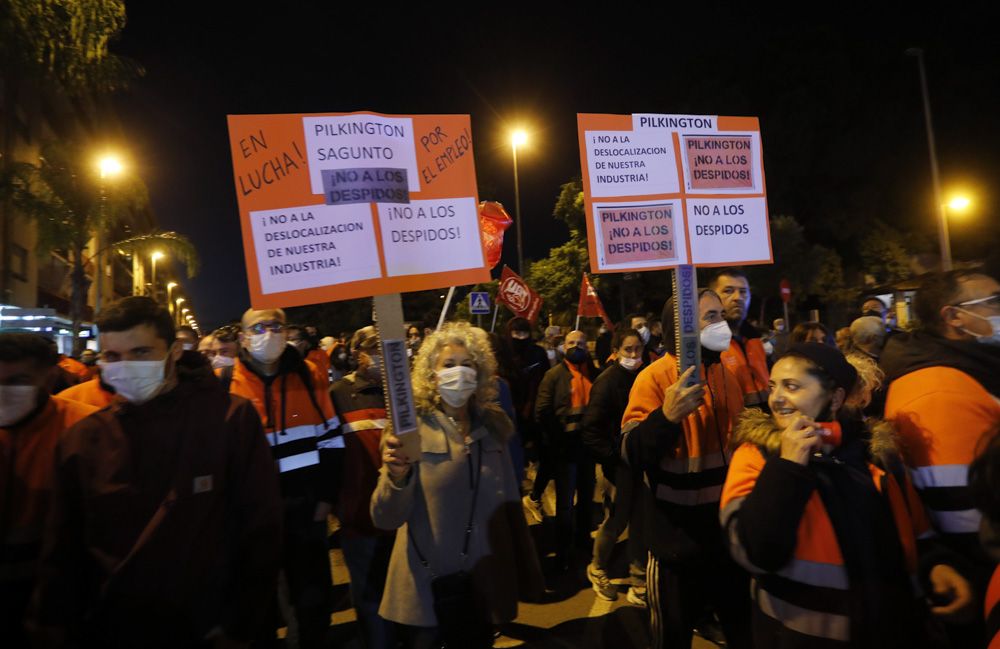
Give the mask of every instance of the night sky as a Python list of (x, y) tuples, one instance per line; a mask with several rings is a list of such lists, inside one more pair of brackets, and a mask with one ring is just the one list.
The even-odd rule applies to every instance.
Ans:
[[(796, 215), (813, 241), (835, 246), (848, 261), (867, 223), (876, 216), (901, 229), (934, 235), (928, 158), (916, 61), (903, 53), (908, 46), (924, 47), (944, 186), (969, 188), (976, 195), (975, 217), (952, 228), (955, 257), (984, 254), (977, 246), (997, 230), (991, 186), (1000, 169), (1000, 54), (990, 21), (975, 16), (935, 17), (911, 25), (859, 15), (828, 25), (789, 21), (789, 17), (707, 11), (686, 16), (619, 3), (597, 8), (539, 12), (540, 3), (492, 11), (428, 9), (402, 11), (392, 3), (358, 3), (369, 11), (342, 9), (348, 3), (273, 3), (273, 10), (232, 3), (227, 11), (204, 9), (213, 3), (130, 3), (128, 26), (112, 51), (139, 60), (147, 74), (114, 101), (127, 139), (120, 144), (148, 184), (159, 224), (193, 238), (203, 261), (202, 273), (184, 284), (204, 328), (238, 316), (249, 304), (225, 117), (229, 114), (374, 111), (392, 114), (467, 113), (472, 116), (480, 199), (501, 200), (513, 214), (514, 197), (508, 131), (521, 124), (531, 133), (532, 143), (519, 157), (526, 258), (540, 258), (567, 237), (565, 226), (550, 217), (560, 185), (581, 173), (575, 120), (577, 112), (754, 115), (761, 118), (770, 213)], [(513, 265), (516, 255), (513, 236), (508, 236), (504, 260)]]

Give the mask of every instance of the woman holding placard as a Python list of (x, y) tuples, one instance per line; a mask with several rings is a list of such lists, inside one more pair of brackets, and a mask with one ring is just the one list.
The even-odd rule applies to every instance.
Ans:
[(485, 332), (464, 322), (452, 323), (426, 338), (417, 354), (412, 372), (414, 400), (418, 415), (418, 431), (421, 449), (418, 458), (407, 455), (402, 440), (387, 427), (382, 439), (383, 467), (371, 504), (372, 521), (382, 529), (398, 529), (379, 615), (409, 627), (410, 647), (432, 647), (442, 640), (450, 647), (492, 647), (494, 625), (516, 618), (518, 596), (537, 596), (542, 586), (540, 569), (521, 509), (519, 487), (514, 475), (507, 442), (514, 429), (510, 420), (496, 404), (496, 363)]

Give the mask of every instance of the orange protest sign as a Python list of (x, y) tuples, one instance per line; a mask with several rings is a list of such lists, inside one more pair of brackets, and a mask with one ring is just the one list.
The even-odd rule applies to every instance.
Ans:
[(468, 115), (429, 115), (395, 116), (360, 111), (356, 113), (253, 115), (228, 115), (231, 150), (252, 307), (277, 308), (490, 281), (482, 247), (470, 123)]
[(683, 265), (713, 266), (772, 263), (759, 123), (756, 118), (711, 116), (641, 114), (628, 115), (578, 114), (578, 125), (591, 270), (596, 273), (625, 272), (671, 268)]

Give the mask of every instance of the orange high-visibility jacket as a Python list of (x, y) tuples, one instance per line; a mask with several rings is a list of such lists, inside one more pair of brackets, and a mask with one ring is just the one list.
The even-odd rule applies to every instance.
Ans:
[(902, 454), (910, 470), (913, 481), (924, 502), (935, 528), (945, 536), (967, 535), (972, 544), (976, 545), (981, 513), (973, 507), (967, 484), (968, 466), (975, 457), (977, 447), (988, 432), (994, 432), (1000, 421), (1000, 403), (973, 378), (960, 370), (948, 367), (938, 366), (916, 370), (893, 380), (888, 389), (885, 414), (887, 420), (891, 420), (898, 432)]
[[(805, 647), (852, 642), (851, 610), (853, 591), (836, 529), (818, 488), (809, 482), (814, 479), (811, 466), (801, 466), (778, 457), (781, 431), (775, 428), (771, 416), (754, 409), (742, 416), (735, 439), (743, 444), (734, 453), (722, 497), (720, 520), (727, 533), (733, 557), (752, 574), (755, 638), (774, 633), (773, 642), (766, 646)], [(868, 469), (878, 494), (883, 498), (901, 545), (904, 565), (914, 586), (912, 595), (916, 599), (917, 540), (932, 536), (933, 532), (915, 490), (903, 471), (898, 472), (905, 484), (899, 485), (896, 476), (869, 462)], [(751, 519), (743, 507), (770, 462), (780, 463), (770, 468), (767, 489), (781, 489), (782, 494), (791, 494), (792, 490), (776, 487), (776, 471), (804, 488), (794, 495), (792, 504), (776, 502), (767, 508), (767, 515)], [(761, 567), (766, 557), (753, 555), (754, 549), (743, 544), (751, 531), (772, 533), (781, 526), (796, 530), (794, 538), (787, 538), (790, 555), (779, 565)], [(890, 447), (891, 428), (883, 422), (873, 428), (873, 446)], [(770, 539), (766, 545), (770, 552), (784, 539)], [(789, 515), (800, 516), (797, 524), (787, 519)]]
[(985, 611), (987, 631), (987, 637), (990, 641), (988, 649), (1000, 649), (1000, 566), (998, 566), (993, 575), (988, 587), (985, 599)]
[(721, 353), (723, 363), (736, 375), (744, 395), (744, 401), (746, 406), (758, 406), (767, 402), (769, 390), (769, 373), (766, 355), (761, 338), (745, 338), (742, 344), (734, 338), (731, 342), (729, 348)]
[[(0, 520), (6, 521), (5, 537), (0, 540), (0, 589), (4, 582), (33, 579), (53, 485), (54, 453), (59, 436), (74, 424), (97, 410), (91, 406), (52, 395), (41, 410), (30, 420), (16, 427), (0, 429), (0, 463), (5, 469), (0, 471), (0, 494), (6, 495), (0, 502), (0, 507), (10, 509), (0, 512)], [(7, 466), (13, 471), (8, 473)]]
[(57, 395), (62, 398), (90, 405), (99, 409), (109, 406), (113, 402), (114, 394), (104, 389), (101, 383), (99, 375), (95, 375), (92, 379), (68, 388)]
[[(743, 396), (735, 376), (720, 363), (709, 365), (705, 403), (682, 422), (682, 432), (663, 457), (659, 459), (657, 470), (651, 471), (651, 487), (656, 498), (677, 505), (687, 506), (714, 503), (719, 501), (725, 476), (726, 452), (733, 425), (743, 408)], [(632, 388), (622, 422), (623, 433), (629, 435), (651, 416), (669, 424), (661, 411), (666, 390), (679, 379), (677, 361), (671, 354), (667, 353), (638, 375)], [(704, 365), (701, 369), (703, 377), (705, 372)]]
[[(327, 390), (321, 387), (316, 366), (301, 358), (297, 350), (288, 347), (280, 360), (278, 373), (269, 379), (269, 385), (246, 364), (243, 358), (237, 358), (233, 369), (230, 392), (248, 399), (256, 409), (261, 419), (280, 472), (284, 476), (292, 472), (320, 465), (322, 450), (343, 449), (344, 443), (340, 428), (340, 422), (334, 410)], [(310, 391), (296, 369), (303, 363), (312, 385)], [(323, 481), (332, 480), (331, 476), (324, 476)]]

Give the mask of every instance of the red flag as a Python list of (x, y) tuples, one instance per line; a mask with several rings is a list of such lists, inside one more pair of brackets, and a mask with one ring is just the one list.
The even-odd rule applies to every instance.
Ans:
[(543, 301), (541, 297), (526, 284), (522, 278), (505, 265), (503, 269), (496, 301), (506, 305), (515, 315), (528, 319), (533, 326), (537, 320)]
[(598, 295), (593, 287), (590, 283), (586, 272), (583, 276), (577, 315), (583, 317), (601, 317), (609, 330), (613, 328), (612, 322), (605, 311)]
[(493, 201), (484, 201), (479, 204), (479, 212), (482, 242), (489, 268), (494, 268), (500, 260), (503, 245), (504, 231), (512, 224), (512, 220), (500, 203)]

